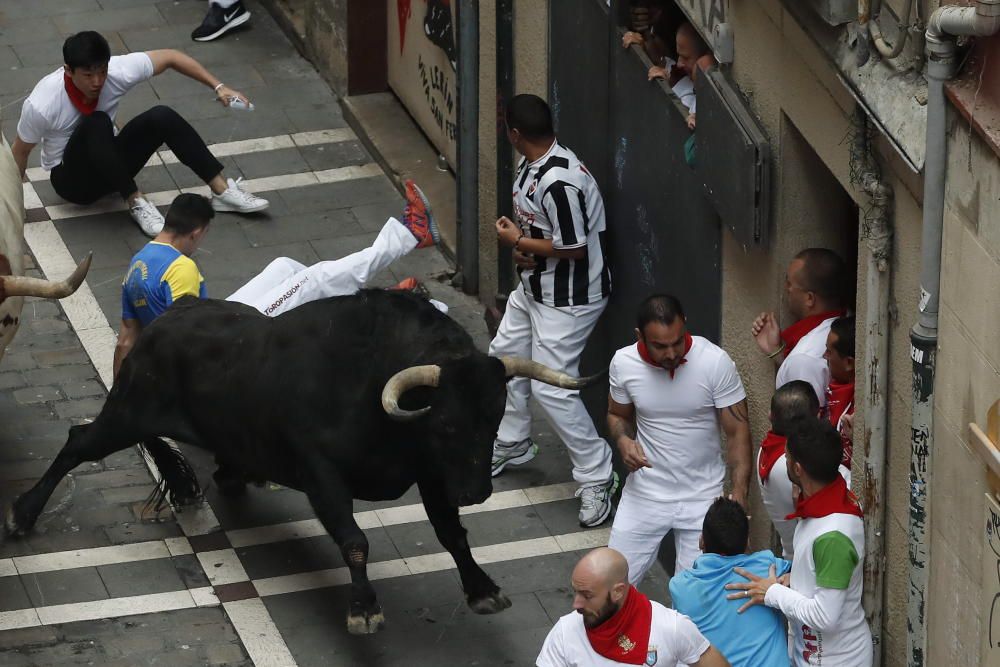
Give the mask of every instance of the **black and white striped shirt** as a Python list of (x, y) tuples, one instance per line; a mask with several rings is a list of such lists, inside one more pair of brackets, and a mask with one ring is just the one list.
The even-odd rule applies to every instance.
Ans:
[(595, 303), (611, 294), (611, 275), (606, 263), (606, 235), (605, 212), (601, 194), (594, 179), (574, 153), (557, 142), (544, 155), (530, 164), (523, 157), (515, 174), (513, 198), (516, 222), (527, 237), (538, 239), (551, 239), (554, 249), (587, 248), (584, 257), (578, 260), (537, 257), (535, 269), (521, 271), (521, 279), (526, 290), (535, 301), (549, 306), (562, 307)]

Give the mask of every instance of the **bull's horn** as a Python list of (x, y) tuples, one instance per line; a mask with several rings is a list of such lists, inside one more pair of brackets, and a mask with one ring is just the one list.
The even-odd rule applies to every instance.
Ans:
[(601, 373), (587, 377), (577, 378), (555, 370), (540, 363), (531, 360), (515, 357), (502, 357), (501, 360), (505, 368), (507, 377), (524, 377), (566, 389), (577, 390), (590, 385), (605, 374)]
[(62, 281), (56, 281), (20, 276), (0, 276), (6, 296), (30, 296), (61, 299), (74, 293), (82, 283), (90, 267), (93, 253), (89, 253), (87, 257), (81, 262), (69, 277)]
[(415, 419), (427, 413), (431, 407), (424, 407), (413, 411), (401, 409), (398, 404), (399, 399), (406, 391), (421, 386), (437, 387), (440, 376), (440, 367), (436, 365), (422, 365), (407, 368), (398, 372), (387, 381), (382, 393), (382, 405), (387, 414), (394, 419), (401, 421), (407, 421)]

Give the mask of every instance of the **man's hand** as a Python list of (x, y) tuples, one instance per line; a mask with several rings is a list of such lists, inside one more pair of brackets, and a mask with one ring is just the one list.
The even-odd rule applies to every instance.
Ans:
[(640, 33), (633, 31), (628, 31), (624, 34), (622, 42), (623, 48), (628, 48), (632, 45), (644, 45), (644, 38)]
[(231, 102), (233, 97), (240, 99), (245, 103), (249, 104), (248, 98), (241, 93), (223, 84), (216, 92), (217, 101), (227, 108)]
[(689, 113), (686, 123), (689, 130), (694, 131), (696, 128), (696, 114), (692, 113)]
[(662, 80), (666, 80), (668, 77), (668, 71), (663, 67), (655, 66), (651, 66), (648, 72), (648, 80), (651, 81), (658, 79)]
[(751, 607), (763, 603), (768, 589), (773, 585), (777, 585), (776, 568), (772, 563), (769, 569), (769, 576), (765, 578), (759, 577), (740, 567), (733, 568), (735, 572), (749, 580), (749, 583), (732, 583), (725, 586), (726, 590), (734, 590), (738, 592), (727, 595), (727, 599), (732, 600), (743, 599), (747, 601), (738, 609), (738, 613), (742, 613)]
[(639, 443), (634, 439), (623, 436), (616, 442), (624, 464), (631, 473), (641, 468), (652, 468), (645, 455)]
[(751, 328), (751, 332), (760, 350), (765, 354), (769, 355), (775, 352), (781, 344), (780, 331), (776, 315), (772, 312), (762, 312), (754, 321)]
[(518, 250), (513, 250), (513, 258), (516, 265), (521, 269), (530, 270), (536, 268), (536, 261), (533, 254), (524, 253)]
[(854, 413), (843, 414), (840, 423), (840, 429), (842, 434), (845, 438), (853, 440), (853, 431)]
[(513, 247), (521, 236), (521, 232), (517, 225), (504, 215), (496, 221), (495, 225), (499, 242), (503, 245)]

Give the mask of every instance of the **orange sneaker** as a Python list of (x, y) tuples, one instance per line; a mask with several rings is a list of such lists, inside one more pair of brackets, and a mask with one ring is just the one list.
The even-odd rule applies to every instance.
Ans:
[(405, 185), (405, 192), (406, 204), (403, 214), (403, 224), (414, 236), (418, 242), (417, 248), (424, 248), (439, 243), (440, 239), (439, 232), (433, 216), (430, 204), (423, 192), (412, 180), (406, 180)]

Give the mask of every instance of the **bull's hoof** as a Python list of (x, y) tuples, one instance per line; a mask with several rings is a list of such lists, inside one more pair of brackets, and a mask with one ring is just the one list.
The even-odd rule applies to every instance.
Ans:
[(493, 614), (498, 613), (512, 606), (511, 601), (500, 590), (482, 597), (475, 599), (469, 599), (468, 603), (470, 608), (474, 613), (481, 614)]
[(347, 629), (350, 634), (355, 635), (359, 635), (374, 634), (383, 628), (385, 624), (384, 616), (381, 610), (368, 614), (363, 613), (355, 614), (348, 614), (347, 619)]
[(3, 537), (20, 537), (25, 535), (28, 529), (20, 525), (16, 520), (14, 507), (10, 507), (6, 514), (3, 526)]

